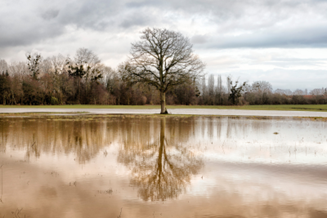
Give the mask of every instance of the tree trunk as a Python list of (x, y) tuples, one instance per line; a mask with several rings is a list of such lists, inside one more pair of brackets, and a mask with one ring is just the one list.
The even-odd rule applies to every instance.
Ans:
[(168, 114), (167, 110), (166, 109), (165, 94), (164, 92), (160, 92), (160, 98), (161, 110), (160, 114)]

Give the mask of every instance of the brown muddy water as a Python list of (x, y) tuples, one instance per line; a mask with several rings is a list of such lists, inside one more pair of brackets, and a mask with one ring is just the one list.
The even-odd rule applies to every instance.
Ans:
[(285, 118), (257, 119), (219, 117), (181, 117), (95, 116), (79, 116), (0, 118), (0, 218), (15, 217), (70, 217), (117, 217), (121, 218), (148, 217), (154, 218), (175, 217), (237, 218), (248, 217), (305, 217), (318, 218), (327, 217), (327, 122)]

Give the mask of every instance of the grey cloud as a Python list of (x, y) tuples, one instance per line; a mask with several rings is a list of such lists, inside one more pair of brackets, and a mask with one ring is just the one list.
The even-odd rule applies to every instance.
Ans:
[(323, 26), (296, 28), (282, 29), (278, 29), (270, 28), (263, 31), (254, 31), (250, 33), (246, 33), (235, 36), (224, 35), (220, 36), (216, 36), (211, 42), (206, 45), (207, 48), (304, 48), (327, 47), (327, 23)]
[(284, 68), (292, 68), (302, 66), (308, 67), (317, 66), (322, 66), (325, 62), (327, 60), (320, 58), (322, 59), (316, 58), (317, 59), (310, 58), (312, 59), (298, 58), (275, 58), (275, 59), (268, 62), (266, 63), (268, 64), (272, 64), (275, 66), (281, 67)]
[(124, 5), (128, 8), (135, 8), (150, 7), (148, 6), (155, 7), (162, 6), (164, 5), (162, 1), (157, 1), (150, 0), (146, 1), (142, 1), (136, 2), (137, 1), (129, 2), (128, 2)]
[(203, 35), (195, 35), (191, 38), (191, 42), (194, 44), (203, 44), (207, 42), (208, 41), (207, 36)]
[(97, 31), (106, 31), (114, 26), (118, 21), (116, 16), (123, 13), (124, 9), (119, 1), (107, 0), (92, 1), (84, 0), (79, 1), (72, 1), (68, 2), (66, 6), (62, 10), (62, 15), (58, 21), (63, 25), (73, 25), (79, 28), (86, 28), (93, 29)]
[(125, 28), (129, 28), (135, 26), (149, 26), (154, 25), (159, 22), (158, 21), (155, 16), (152, 12), (149, 12), (143, 9), (139, 9), (141, 10), (135, 11), (132, 13), (127, 14), (126, 16), (122, 18), (122, 22), (121, 23), (119, 26)]
[[(178, 15), (178, 19), (191, 20), (196, 15), (207, 18), (210, 22), (206, 24), (211, 26), (213, 36), (196, 33), (192, 38), (192, 42), (202, 47), (223, 48), (235, 48), (250, 47), (254, 48), (269, 47), (326, 47), (327, 32), (325, 31), (327, 24), (327, 6), (326, 1), (310, 0), (245, 0), (239, 1), (213, 0), (182, 0), (176, 1), (172, 0), (162, 1), (151, 0), (137, 1), (124, 0), (120, 1), (112, 0), (100, 0), (96, 1), (86, 0), (61, 0), (52, 3), (46, 7), (55, 9), (40, 10), (41, 17), (33, 16), (34, 8), (42, 7), (43, 3), (41, 0), (32, 2), (38, 5), (31, 5), (25, 9), (25, 5), (20, 5), (19, 9), (13, 5), (5, 9), (0, 9), (0, 12), (17, 13), (0, 20), (0, 29), (4, 30), (0, 36), (0, 47), (18, 45), (23, 45), (35, 43), (64, 34), (67, 26), (71, 26), (101, 32), (108, 32), (117, 33), (123, 29), (127, 30), (133, 27), (148, 27), (173, 26), (178, 31), (179, 26), (174, 24), (175, 18), (163, 15), (168, 14)], [(320, 24), (311, 28), (299, 27), (287, 30), (287, 26), (282, 29), (278, 27), (282, 24), (290, 26), (292, 22), (286, 23), (291, 19), (306, 19), (309, 11), (315, 23), (314, 16), (319, 15)], [(241, 32), (241, 34), (232, 34), (235, 32)], [(326, 21), (321, 21), (323, 17), (325, 17)], [(300, 25), (301, 21), (296, 22)]]
[(120, 26), (124, 28), (128, 28), (134, 26), (141, 26), (146, 24), (148, 20), (143, 17), (131, 17), (127, 19), (126, 20), (125, 18), (123, 22), (122, 22)]
[(58, 16), (59, 12), (59, 10), (51, 9), (49, 10), (48, 10), (41, 15), (42, 18), (46, 20), (50, 20), (56, 18)]
[[(0, 34), (0, 48), (8, 47), (13, 46), (26, 45), (35, 43), (45, 39), (58, 36), (63, 33), (63, 28), (59, 25), (55, 24), (47, 25), (41, 22), (41, 23), (37, 22), (37, 23), (30, 24), (26, 22), (22, 22), (21, 24), (14, 23), (9, 27), (4, 25), (6, 30)], [(0, 25), (2, 30), (1, 23)]]
[(109, 17), (118, 13), (118, 11), (114, 12), (117, 7), (115, 1), (109, 1), (101, 0), (96, 2), (90, 1), (66, 1), (62, 0), (61, 2), (56, 1), (46, 6), (48, 8), (57, 8), (55, 9), (44, 9), (44, 5), (41, 0), (37, 5), (35, 1), (30, 4), (22, 2), (18, 8), (16, 4), (7, 5), (6, 7), (0, 8), (0, 13), (5, 16), (7, 14), (6, 19), (0, 19), (0, 26), (1, 32), (0, 37), (0, 48), (10, 47), (11, 46), (30, 45), (59, 36), (65, 33), (66, 26), (71, 25), (75, 26), (78, 28), (87, 28), (104, 31), (113, 24)]

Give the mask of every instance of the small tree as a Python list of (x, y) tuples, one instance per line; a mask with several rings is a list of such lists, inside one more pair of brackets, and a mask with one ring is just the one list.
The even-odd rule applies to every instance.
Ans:
[(234, 105), (238, 103), (239, 102), (239, 98), (242, 96), (242, 92), (245, 86), (246, 86), (246, 82), (245, 82), (241, 85), (237, 87), (238, 83), (238, 82), (237, 80), (233, 86), (233, 84), (232, 80), (228, 77), (228, 81), (230, 82), (230, 88), (231, 86), (230, 90), (229, 101), (230, 99), (233, 105)]
[(205, 66), (203, 62), (198, 57), (193, 54), (192, 46), (188, 38), (185, 37), (180, 33), (163, 29), (152, 29), (146, 28), (142, 33), (140, 42), (132, 43), (130, 63), (125, 65), (125, 69), (121, 71), (123, 74), (122, 78), (133, 83), (141, 82), (155, 87), (160, 93), (161, 114), (167, 113), (166, 106), (166, 99), (165, 95), (168, 90), (177, 85), (184, 83), (200, 76)]

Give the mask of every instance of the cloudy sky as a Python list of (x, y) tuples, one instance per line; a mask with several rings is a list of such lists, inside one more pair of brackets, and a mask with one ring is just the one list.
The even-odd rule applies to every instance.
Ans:
[(189, 38), (193, 44), (194, 51), (206, 64), (206, 74), (220, 74), (224, 76), (230, 75), (235, 79), (251, 82), (261, 80), (269, 81), (274, 89), (281, 88), (294, 90), (298, 88), (309, 89), (327, 87), (327, 0), (321, 0), (167, 0), (163, 1), (151, 0), (130, 1), (126, 0), (50, 0), (0, 0), (0, 59), (4, 59), (8, 62), (25, 61), (25, 52), (39, 52), (45, 57), (60, 54), (74, 56), (77, 49), (83, 47), (90, 49), (99, 56), (103, 63), (114, 68), (120, 63), (127, 59), (132, 42), (138, 41), (141, 31), (148, 27), (164, 28), (180, 32)]

